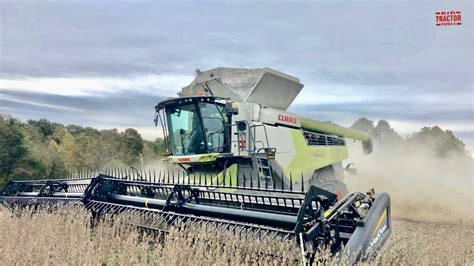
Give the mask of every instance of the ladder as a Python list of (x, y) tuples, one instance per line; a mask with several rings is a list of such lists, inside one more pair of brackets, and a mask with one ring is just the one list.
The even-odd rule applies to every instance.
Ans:
[(263, 188), (273, 188), (273, 173), (271, 165), (271, 161), (264, 155), (255, 154), (254, 159), (254, 165), (257, 170), (258, 170), (258, 174), (260, 181), (260, 186)]

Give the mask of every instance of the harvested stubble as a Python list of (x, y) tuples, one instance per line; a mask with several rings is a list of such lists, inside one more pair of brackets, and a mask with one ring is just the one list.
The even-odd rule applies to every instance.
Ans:
[(422, 222), (403, 220), (393, 220), (393, 231), (389, 240), (375, 259), (370, 262), (370, 264), (395, 265), (474, 265), (474, 226), (472, 225), (437, 223)]
[[(41, 211), (32, 216), (30, 212), (17, 211), (13, 214), (5, 209), (0, 209), (0, 256), (4, 265), (36, 265), (40, 264), (69, 265), (139, 264), (176, 265), (217, 265), (258, 264), (301, 265), (301, 256), (297, 246), (279, 241), (268, 242), (267, 240), (251, 241), (237, 238), (226, 232), (217, 233), (211, 230), (190, 229), (185, 233), (174, 230), (160, 243), (142, 237), (133, 227), (127, 226), (126, 218), (103, 221), (91, 230), (89, 214), (81, 209), (66, 208), (53, 212)], [(393, 224), (393, 235), (383, 250), (370, 264), (448, 264), (458, 265), (474, 263), (474, 251), (473, 226), (425, 223), (396, 220)], [(271, 256), (266, 254), (276, 254)]]

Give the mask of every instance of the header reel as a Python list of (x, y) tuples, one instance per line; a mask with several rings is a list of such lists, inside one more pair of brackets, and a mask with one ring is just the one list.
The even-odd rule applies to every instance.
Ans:
[(108, 214), (128, 214), (132, 216), (133, 224), (148, 233), (167, 233), (172, 226), (181, 230), (194, 226), (229, 231), (241, 237), (252, 239), (268, 239), (278, 241), (290, 241), (299, 245), (307, 262), (317, 261), (317, 252), (326, 248), (335, 254), (342, 250), (350, 254), (349, 258), (351, 263), (370, 258), (388, 238), (391, 231), (389, 195), (385, 193), (375, 195), (373, 190), (369, 193), (351, 193), (338, 202), (335, 194), (312, 185), (304, 191), (279, 188), (247, 187), (237, 184), (230, 184), (219, 186), (203, 183), (194, 183), (189, 178), (187, 182), (182, 178), (171, 179), (160, 174), (159, 178), (149, 175), (131, 174), (123, 175), (123, 171), (109, 171), (91, 179), (10, 181), (0, 194), (0, 200), (4, 205), (26, 207), (53, 206), (69, 204), (83, 205), (96, 219)]
[(83, 192), (89, 184), (91, 179), (89, 178), (85, 178), (81, 179), (70, 180), (62, 179), (31, 180), (9, 181), (0, 193), (0, 202), (7, 206), (14, 207), (14, 206), (25, 207), (45, 205), (70, 204), (80, 204)]
[(204, 186), (188, 184), (184, 185), (173, 185), (143, 181), (126, 180), (105, 175), (100, 175), (91, 181), (90, 186), (86, 189), (83, 200), (85, 207), (92, 212), (95, 218), (107, 214), (127, 213), (139, 219), (137, 226), (151, 232), (167, 232), (170, 225), (182, 229), (195, 225), (222, 230), (229, 230), (240, 236), (244, 235), (253, 238), (279, 238), (284, 241), (293, 241), (300, 245), (307, 262), (313, 261), (318, 250), (329, 248), (332, 253), (337, 253), (345, 245), (351, 262), (369, 258), (388, 237), (391, 231), (389, 197), (385, 192), (373, 197), (363, 193), (351, 193), (337, 203), (337, 195), (312, 185), (306, 193), (287, 191), (271, 193), (267, 190), (258, 191), (241, 189), (232, 191), (225, 189), (210, 189)]

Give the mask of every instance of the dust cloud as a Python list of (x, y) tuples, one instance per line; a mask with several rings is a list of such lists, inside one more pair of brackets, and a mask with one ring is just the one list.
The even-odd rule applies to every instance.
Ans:
[(354, 162), (358, 172), (355, 176), (346, 173), (346, 182), (350, 191), (366, 191), (370, 188), (375, 188), (375, 192), (387, 192), (391, 195), (392, 214), (394, 218), (431, 222), (465, 223), (474, 224), (474, 201), (473, 197), (474, 187), (473, 181), (474, 171), (474, 158), (459, 154), (450, 154), (441, 158), (437, 156), (433, 150), (422, 145), (409, 146), (405, 145), (390, 145), (374, 142), (374, 153), (367, 155), (363, 154), (359, 143), (352, 143), (348, 144), (350, 154), (348, 162)]
[[(406, 219), (415, 221), (461, 223), (474, 224), (474, 199), (473, 195), (474, 189), (474, 159), (465, 155), (453, 153), (441, 158), (431, 149), (422, 145), (409, 146), (405, 145), (390, 145), (374, 142), (374, 150), (372, 154), (368, 155), (363, 154), (361, 144), (357, 142), (353, 143), (348, 141), (349, 153), (349, 159), (345, 163), (354, 162), (357, 169), (357, 175), (346, 174), (345, 181), (350, 191), (366, 192), (370, 188), (374, 188), (376, 192), (388, 192), (391, 198), (392, 206), (392, 214), (394, 218)], [(148, 162), (144, 165), (144, 169), (155, 169), (157, 177), (160, 173), (166, 174), (168, 172), (181, 171), (182, 169), (161, 159)]]

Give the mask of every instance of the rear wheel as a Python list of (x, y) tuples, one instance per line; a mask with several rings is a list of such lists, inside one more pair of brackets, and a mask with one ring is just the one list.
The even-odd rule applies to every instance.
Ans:
[(340, 179), (336, 177), (336, 172), (333, 166), (334, 165), (330, 165), (320, 169), (315, 170), (312, 177), (311, 181), (311, 185), (314, 185), (322, 189), (335, 193), (338, 197), (340, 199), (348, 194), (348, 190), (346, 186)]

